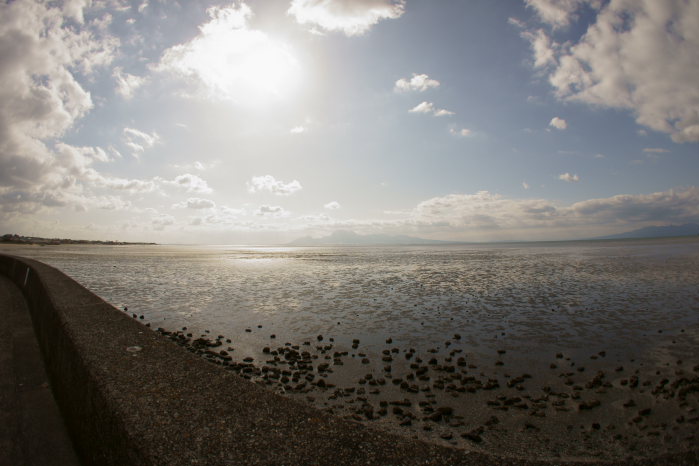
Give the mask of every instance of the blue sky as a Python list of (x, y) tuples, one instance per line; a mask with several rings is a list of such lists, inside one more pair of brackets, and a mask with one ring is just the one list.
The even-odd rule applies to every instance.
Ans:
[(280, 243), (305, 235), (324, 236), (338, 229), (465, 241), (572, 239), (614, 233), (647, 226), (699, 222), (699, 1), (608, 0), (442, 1), (355, 0), (177, 1), (74, 0), (50, 2), (16, 0), (0, 4), (0, 231), (41, 236), (188, 243)]

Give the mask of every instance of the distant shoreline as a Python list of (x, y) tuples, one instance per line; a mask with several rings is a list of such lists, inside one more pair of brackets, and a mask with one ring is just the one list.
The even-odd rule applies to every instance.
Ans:
[(93, 240), (80, 240), (60, 238), (48, 238), (24, 236), (13, 234), (5, 234), (0, 239), (0, 244), (40, 245), (42, 246), (53, 245), (63, 245), (68, 244), (72, 245), (76, 244), (95, 245), (155, 245), (158, 243), (140, 242), (127, 242), (115, 241)]

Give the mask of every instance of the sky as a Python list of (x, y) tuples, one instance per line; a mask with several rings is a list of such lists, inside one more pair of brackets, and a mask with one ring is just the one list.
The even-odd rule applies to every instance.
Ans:
[(649, 226), (699, 222), (699, 0), (338, 0), (252, 0), (244, 1), (86, 0), (46, 1), (16, 0), (0, 3), (0, 234), (168, 243), (279, 244), (304, 236), (325, 236), (337, 230), (461, 241), (557, 240), (593, 237)]

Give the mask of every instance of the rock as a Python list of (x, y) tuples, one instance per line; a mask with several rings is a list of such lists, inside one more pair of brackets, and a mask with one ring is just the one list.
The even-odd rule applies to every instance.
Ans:
[(578, 407), (579, 411), (585, 410), (589, 410), (599, 406), (601, 404), (599, 400), (589, 400), (591, 401), (583, 402), (579, 403)]
[(443, 415), (452, 415), (453, 413), (453, 408), (452, 408), (448, 406), (444, 406), (437, 408), (437, 412), (441, 413)]
[(461, 434), (461, 437), (475, 443), (481, 443), (483, 440), (481, 436), (482, 431), (481, 433), (480, 429), (477, 429)]

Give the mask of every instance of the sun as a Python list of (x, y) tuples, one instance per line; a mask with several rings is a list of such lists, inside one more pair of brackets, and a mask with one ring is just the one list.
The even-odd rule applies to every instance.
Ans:
[(211, 98), (218, 100), (229, 100), (240, 103), (250, 103), (254, 104), (281, 99), (291, 94), (300, 81), (301, 68), (290, 45), (273, 38), (263, 31), (250, 29), (246, 24), (251, 13), (245, 5), (231, 8), (213, 8), (209, 10), (212, 20), (200, 27), (200, 34), (189, 42), (169, 49), (162, 58), (167, 67), (176, 69), (183, 74), (197, 77)]

